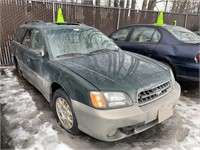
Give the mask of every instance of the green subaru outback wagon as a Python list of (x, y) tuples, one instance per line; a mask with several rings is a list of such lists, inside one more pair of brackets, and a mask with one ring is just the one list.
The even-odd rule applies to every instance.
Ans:
[(28, 22), (22, 25), (17, 32), (16, 38), (12, 43), (13, 59), (15, 63), (18, 73), (39, 90), (50, 104), (58, 120), (65, 130), (76, 135), (81, 131), (98, 139), (105, 141), (113, 141), (121, 139), (143, 131), (167, 119), (173, 115), (173, 109), (180, 97), (180, 86), (175, 80), (172, 71), (166, 66), (152, 59), (136, 54), (123, 51), (111, 40), (98, 30), (80, 23), (66, 23), (60, 24), (52, 23), (48, 23), (41, 21)]

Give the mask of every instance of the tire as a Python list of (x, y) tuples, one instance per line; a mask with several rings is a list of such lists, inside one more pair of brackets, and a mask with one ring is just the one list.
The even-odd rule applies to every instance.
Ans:
[(62, 89), (59, 89), (55, 91), (53, 95), (53, 108), (57, 118), (61, 126), (68, 132), (74, 135), (78, 135), (80, 132), (78, 128), (78, 125), (74, 111), (69, 97), (66, 92)]

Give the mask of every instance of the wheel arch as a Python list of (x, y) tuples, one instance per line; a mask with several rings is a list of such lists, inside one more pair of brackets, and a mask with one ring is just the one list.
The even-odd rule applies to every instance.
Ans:
[(65, 91), (71, 101), (71, 98), (69, 92), (60, 84), (56, 82), (52, 82), (51, 86), (50, 87), (50, 103), (52, 108), (53, 106), (53, 94), (54, 94), (56, 90), (61, 89), (63, 89)]

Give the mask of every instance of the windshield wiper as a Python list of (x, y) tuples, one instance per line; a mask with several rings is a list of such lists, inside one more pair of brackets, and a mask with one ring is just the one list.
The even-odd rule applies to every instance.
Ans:
[(67, 54), (64, 54), (56, 56), (57, 58), (64, 57), (70, 57), (75, 56), (84, 55), (86, 54), (80, 53), (71, 53)]
[(114, 49), (98, 49), (100, 50), (96, 50), (89, 53), (90, 54), (97, 53), (102, 52), (100, 53), (107, 52), (113, 51), (113, 52), (117, 51), (117, 49), (113, 50)]

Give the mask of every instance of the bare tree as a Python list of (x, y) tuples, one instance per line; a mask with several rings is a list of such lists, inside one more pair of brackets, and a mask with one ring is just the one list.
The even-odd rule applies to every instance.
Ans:
[(172, 4), (171, 12), (175, 12), (176, 7), (177, 3), (177, 0), (174, 0), (174, 2)]
[(101, 0), (96, 0), (96, 5), (99, 6), (100, 6)]
[(188, 13), (195, 14), (199, 14), (200, 6), (200, 0), (174, 0), (172, 5), (171, 12), (176, 13)]
[(148, 6), (148, 10), (154, 10), (155, 6), (156, 6), (157, 0), (149, 0)]
[(132, 4), (131, 8), (134, 9), (135, 9), (136, 5), (136, 0), (132, 0)]
[[(198, 2), (197, 13), (198, 14), (200, 14), (200, 2)], [(199, 19), (199, 21), (200, 21), (200, 20)]]
[(114, 7), (114, 1), (116, 0), (110, 0), (109, 2), (109, 6)]
[(120, 0), (114, 0), (114, 7), (119, 7), (120, 5)]
[(142, 10), (146, 10), (147, 8), (147, 0), (143, 0)]
[(168, 5), (168, 0), (166, 0), (164, 12), (166, 12)]
[(180, 3), (179, 12), (179, 13), (183, 13), (186, 7), (187, 1), (188, 0), (184, 0), (184, 1)]

